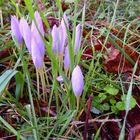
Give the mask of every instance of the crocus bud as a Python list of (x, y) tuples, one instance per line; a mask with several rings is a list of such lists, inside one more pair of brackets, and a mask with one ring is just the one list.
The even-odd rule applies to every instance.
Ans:
[(53, 38), (52, 42), (53, 40), (52, 45), (52, 50), (54, 53), (58, 53), (59, 55), (63, 55), (64, 51), (64, 37), (63, 30), (61, 24), (57, 29), (56, 25), (54, 25), (52, 31), (52, 38)]
[(61, 25), (66, 28), (65, 25), (66, 23), (67, 28), (69, 28), (68, 19), (67, 15), (64, 13), (63, 18), (61, 22)]
[(11, 16), (11, 30), (13, 34), (16, 38), (18, 42), (18, 44), (21, 44), (22, 42), (22, 36), (19, 29), (19, 22), (16, 16)]
[(43, 56), (42, 56), (40, 48), (39, 49), (38, 45), (36, 41), (36, 39), (33, 34), (31, 41), (31, 54), (33, 62), (36, 68), (42, 68), (43, 66)]
[(56, 25), (54, 25), (51, 33), (52, 35), (52, 50), (54, 54), (55, 52), (55, 55), (58, 51), (58, 38), (59, 40), (58, 35), (58, 29)]
[(69, 69), (70, 65), (70, 63), (69, 52), (68, 45), (65, 49), (64, 60), (64, 67), (67, 71)]
[(81, 70), (79, 66), (77, 65), (74, 69), (72, 73), (72, 79), (71, 79), (73, 91), (76, 97), (80, 97), (82, 93), (84, 86), (84, 78)]
[(62, 76), (59, 76), (55, 79), (59, 82), (62, 83), (63, 81), (63, 80)]
[(81, 36), (81, 25), (79, 23), (76, 27), (76, 31), (75, 40), (74, 49), (74, 53), (77, 54), (78, 48), (80, 44)]
[[(68, 18), (64, 12), (63, 18), (62, 18), (60, 26), (62, 27), (63, 35), (63, 44), (64, 46), (67, 42), (68, 36), (67, 35), (67, 31), (66, 26), (69, 30)], [(62, 41), (62, 40), (61, 39), (61, 41)]]
[[(38, 11), (35, 11), (34, 16), (37, 23), (38, 28), (42, 35), (43, 37), (44, 35), (45, 31), (44, 33), (43, 23)], [(35, 25), (32, 26), (35, 27), (31, 29), (34, 30), (34, 28), (37, 30)], [(34, 25), (34, 22), (33, 23)]]
[(58, 51), (59, 55), (63, 55), (64, 51), (64, 37), (63, 30), (62, 26), (59, 26), (58, 31), (58, 39), (59, 37), (58, 42), (59, 45), (58, 46)]
[(31, 31), (29, 26), (27, 22), (24, 18), (21, 18), (19, 26), (20, 30), (21, 33), (24, 39), (24, 41), (29, 52), (31, 53)]
[[(31, 28), (31, 33), (34, 37), (36, 41), (37, 46), (40, 48), (41, 55), (44, 56), (45, 52), (45, 45), (43, 40), (42, 39), (42, 38), (39, 33), (34, 22), (35, 21), (32, 21)], [(43, 36), (44, 36), (44, 32), (43, 25), (41, 18), (38, 12), (36, 11), (34, 15), (36, 20), (37, 25), (39, 30), (42, 35)]]

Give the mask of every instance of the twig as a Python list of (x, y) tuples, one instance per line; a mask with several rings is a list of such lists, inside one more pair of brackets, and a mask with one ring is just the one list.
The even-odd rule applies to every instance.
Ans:
[(86, 119), (84, 131), (84, 140), (86, 140), (87, 133), (88, 127), (88, 122), (90, 111), (92, 100), (92, 96), (90, 96), (87, 102), (87, 106)]
[[(100, 122), (102, 123), (103, 122), (119, 122), (123, 120), (121, 119), (92, 119), (87, 121), (89, 122), (87, 123)], [(87, 122), (79, 121), (74, 121), (70, 124), (72, 125), (76, 124), (75, 125), (81, 124), (85, 124)]]

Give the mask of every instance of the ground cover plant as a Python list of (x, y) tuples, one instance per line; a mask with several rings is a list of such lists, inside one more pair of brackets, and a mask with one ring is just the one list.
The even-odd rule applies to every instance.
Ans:
[(140, 75), (140, 46), (140, 25), (139, 8), (140, 4), (139, 0), (71, 0), (56, 0), (52, 1), (48, 0), (0, 0), (0, 20), (1, 24), (0, 31), (0, 139), (5, 140), (11, 140), (20, 139), (24, 140), (29, 139), (34, 140), (47, 139), (52, 140), (56, 139), (73, 140), (87, 139), (92, 140), (136, 140), (140, 139)]

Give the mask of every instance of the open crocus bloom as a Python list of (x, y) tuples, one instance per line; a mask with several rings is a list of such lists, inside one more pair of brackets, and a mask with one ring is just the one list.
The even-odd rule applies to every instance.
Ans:
[(84, 78), (80, 67), (77, 65), (74, 69), (72, 73), (72, 79), (71, 77), (72, 87), (73, 91), (76, 97), (80, 97), (82, 93), (84, 86)]
[(21, 44), (22, 42), (22, 36), (20, 32), (19, 26), (19, 22), (16, 16), (11, 16), (11, 30), (13, 34), (16, 38), (18, 42), (18, 44)]
[(20, 21), (20, 25), (19, 23), (20, 27), (19, 25), (20, 31), (24, 39), (27, 49), (28, 49), (29, 53), (31, 53), (31, 30), (27, 22), (23, 17)]

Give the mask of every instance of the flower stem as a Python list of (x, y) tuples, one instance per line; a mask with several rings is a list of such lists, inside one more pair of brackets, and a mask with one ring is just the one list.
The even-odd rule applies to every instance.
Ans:
[(42, 85), (43, 95), (43, 100), (45, 101), (47, 99), (45, 93), (45, 87), (46, 83), (45, 85), (45, 79), (43, 70), (43, 66), (39, 71), (40, 72), (40, 76)]
[(80, 96), (78, 96), (76, 97), (77, 103), (77, 112), (79, 110), (80, 98)]
[(39, 74), (38, 69), (36, 69), (36, 73), (37, 81), (37, 91), (38, 99), (40, 99), (40, 93), (39, 80)]
[(3, 25), (3, 18), (2, 13), (2, 9), (0, 7), (0, 14), (1, 26), (2, 30), (4, 26)]

